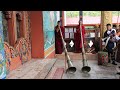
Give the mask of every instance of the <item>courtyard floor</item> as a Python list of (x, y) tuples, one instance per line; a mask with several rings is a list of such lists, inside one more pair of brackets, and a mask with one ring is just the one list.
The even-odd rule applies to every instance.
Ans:
[(118, 66), (120, 66), (119, 62), (117, 66), (110, 64), (108, 65), (110, 66), (102, 66), (97, 64), (97, 60), (88, 60), (88, 63), (91, 68), (91, 71), (87, 74), (81, 72), (81, 69), (83, 65), (82, 62), (82, 60), (72, 60), (73, 64), (77, 69), (77, 71), (73, 74), (69, 74), (65, 72), (65, 65), (64, 60), (56, 59), (33, 59), (29, 61), (22, 65), (18, 68), (17, 69), (12, 71), (7, 75), (7, 79), (119, 79), (120, 76), (116, 74), (119, 71)]

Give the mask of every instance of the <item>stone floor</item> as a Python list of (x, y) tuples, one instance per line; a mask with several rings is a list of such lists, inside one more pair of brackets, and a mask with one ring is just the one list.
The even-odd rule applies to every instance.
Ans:
[(35, 59), (31, 60), (25, 63), (18, 68), (12, 71), (7, 75), (7, 79), (44, 79), (47, 75), (51, 69), (54, 64), (56, 60), (54, 59), (41, 59), (43, 60), (39, 59), (39, 60), (36, 59), (34, 60)]
[[(15, 70), (11, 71), (7, 76), (7, 79), (53, 79), (53, 78), (57, 69), (60, 68), (65, 68), (64, 60), (51, 59), (35, 60), (33, 58), (33, 60), (26, 62), (26, 63)], [(61, 79), (119, 79), (119, 76), (117, 75), (116, 74), (117, 71), (119, 71), (118, 66), (119, 65), (115, 66), (111, 64), (108, 65), (110, 66), (101, 66), (97, 65), (97, 61), (95, 60), (88, 60), (88, 63), (91, 68), (91, 71), (87, 74), (85, 74), (81, 72), (82, 64), (82, 60), (72, 60), (73, 64), (77, 69), (77, 71), (73, 74), (68, 74), (64, 72), (64, 73), (58, 71), (57, 73), (61, 73), (59, 74), (55, 74), (58, 76), (55, 78), (54, 79), (60, 79), (61, 76)]]
[[(115, 66), (111, 64), (110, 64), (107, 66), (101, 66), (97, 65), (97, 61), (95, 60), (88, 60), (88, 63), (91, 68), (91, 71), (87, 74), (82, 73), (81, 70), (81, 69), (83, 65), (82, 64), (82, 60), (76, 60), (72, 61), (74, 66), (78, 69), (77, 70), (74, 74), (71, 74), (63, 73), (62, 79), (119, 79), (119, 75), (116, 75), (117, 69), (116, 69), (120, 64), (119, 64), (116, 66)], [(65, 61), (61, 60), (57, 60), (54, 66), (51, 71), (52, 74), (47, 77), (46, 79), (53, 79), (51, 77), (53, 76), (53, 72), (54, 73), (56, 68), (61, 68), (65, 67), (64, 63), (63, 62)]]

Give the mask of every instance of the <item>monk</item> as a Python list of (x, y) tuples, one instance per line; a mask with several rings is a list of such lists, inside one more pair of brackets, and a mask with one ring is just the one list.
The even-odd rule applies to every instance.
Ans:
[[(118, 48), (116, 61), (119, 63), (120, 63), (120, 39), (118, 42), (118, 47), (117, 45)], [(116, 73), (120, 75), (120, 72), (118, 72)], [(119, 68), (120, 70), (120, 66), (118, 66)]]
[(82, 51), (82, 47), (81, 36), (80, 29), (80, 25), (81, 23), (82, 31), (83, 42), (84, 44), (85, 38), (85, 28), (82, 22), (83, 21), (79, 21), (79, 24), (76, 29), (76, 33), (74, 33), (75, 47), (75, 53), (81, 53)]
[(62, 54), (63, 50), (63, 46), (62, 39), (60, 33), (60, 29), (61, 29), (63, 37), (63, 39), (65, 35), (64, 34), (64, 29), (60, 24), (62, 23), (59, 21), (58, 20), (57, 25), (55, 28), (55, 53), (58, 54)]
[[(116, 36), (117, 36), (116, 40), (117, 38), (117, 47), (115, 48), (117, 48), (116, 52), (117, 50), (116, 56), (116, 60), (119, 64), (120, 62), (120, 29), (118, 29), (117, 32)], [(118, 75), (120, 75), (120, 72), (117, 72)], [(120, 69), (120, 66), (117, 67)]]
[(116, 45), (117, 51), (116, 60), (119, 64), (120, 62), (120, 29), (118, 29), (116, 35), (117, 47)]

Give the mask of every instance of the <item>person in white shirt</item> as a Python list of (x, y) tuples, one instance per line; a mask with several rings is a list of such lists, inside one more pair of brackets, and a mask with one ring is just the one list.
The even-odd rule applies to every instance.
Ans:
[[(115, 42), (112, 41), (112, 39), (116, 34), (116, 30), (114, 29), (112, 29), (111, 24), (108, 24), (106, 25), (107, 29), (104, 34), (104, 40), (103, 40), (105, 43), (105, 47), (108, 53), (109, 59), (108, 63), (110, 63), (112, 59), (112, 64), (114, 65), (118, 65), (115, 63), (114, 53), (113, 50)], [(111, 60), (110, 58), (111, 56)]]
[(118, 30), (116, 34), (112, 39), (112, 40), (114, 43), (114, 47), (113, 50), (116, 46), (116, 41), (117, 43), (120, 39), (119, 33), (120, 33)]

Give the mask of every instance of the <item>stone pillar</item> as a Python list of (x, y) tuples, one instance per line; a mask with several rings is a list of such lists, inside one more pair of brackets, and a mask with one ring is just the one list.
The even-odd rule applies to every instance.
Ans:
[[(101, 23), (100, 36), (100, 40), (103, 38), (104, 34), (104, 32), (105, 32), (107, 28), (106, 29), (106, 24), (110, 23), (112, 26), (112, 11), (101, 11)], [(100, 41), (100, 50), (102, 50), (103, 46), (102, 48), (102, 41)]]
[(83, 11), (79, 11), (79, 20), (83, 22)]
[(16, 25), (16, 11), (12, 11), (11, 14), (11, 19), (8, 20), (8, 25), (9, 39), (9, 44), (12, 46), (14, 46), (17, 39)]
[(62, 25), (63, 27), (65, 23), (64, 22), (64, 11), (62, 11)]
[(106, 30), (106, 24), (110, 23), (111, 25), (112, 23), (112, 11), (101, 11), (101, 37), (103, 37), (104, 33)]
[(66, 26), (66, 11), (64, 11), (64, 26)]
[(60, 11), (60, 20), (63, 27), (65, 25), (64, 20), (65, 19), (64, 16), (64, 11)]
[(24, 37), (28, 37), (25, 35), (26, 31), (26, 11), (22, 11), (22, 21), (20, 22), (21, 24), (20, 36), (26, 38)]

